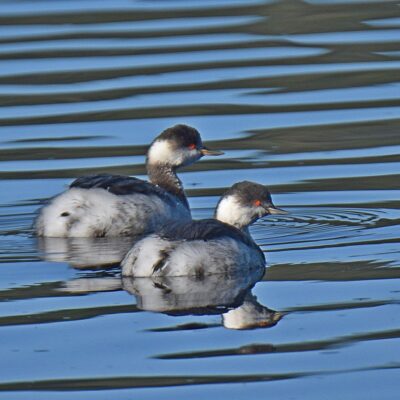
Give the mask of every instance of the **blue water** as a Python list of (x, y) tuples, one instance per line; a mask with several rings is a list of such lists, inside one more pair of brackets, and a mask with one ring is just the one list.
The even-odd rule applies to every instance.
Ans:
[[(226, 399), (398, 399), (400, 317), (399, 184), (400, 159), (399, 36), (400, 9), (395, 1), (177, 1), (0, 1), (0, 343), (0, 399), (203, 399), (207, 397)], [(130, 246), (130, 240), (36, 240), (31, 227), (37, 211), (44, 201), (65, 189), (76, 176), (98, 172), (121, 173), (145, 178), (144, 162), (147, 146), (160, 131), (178, 122), (194, 125), (209, 146), (225, 151), (224, 157), (204, 160), (180, 172), (195, 219), (210, 217), (222, 191), (238, 180), (254, 180), (269, 186), (276, 205), (290, 211), (290, 215), (265, 217), (250, 228), (253, 236), (266, 254), (268, 266), (264, 277), (248, 292), (252, 276), (236, 280), (168, 281), (157, 286), (145, 280), (136, 283), (120, 279), (119, 260)]]

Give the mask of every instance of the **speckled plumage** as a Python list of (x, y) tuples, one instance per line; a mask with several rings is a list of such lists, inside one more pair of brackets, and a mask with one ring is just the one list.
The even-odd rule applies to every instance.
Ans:
[[(209, 219), (198, 221), (190, 221), (178, 224), (174, 224), (164, 227), (159, 231), (138, 241), (127, 254), (122, 262), (122, 275), (127, 276), (143, 277), (156, 276), (202, 276), (211, 274), (244, 273), (263, 270), (265, 263), (265, 258), (263, 253), (253, 240), (248, 231), (248, 225), (260, 217), (278, 209), (273, 205), (269, 192), (261, 185), (248, 182), (241, 182), (230, 189), (218, 204), (215, 216), (219, 219), (228, 219), (229, 223), (214, 219)], [(233, 213), (229, 208), (234, 205)]]
[(135, 236), (153, 232), (160, 226), (171, 220), (187, 221), (191, 219), (190, 209), (180, 180), (176, 174), (176, 169), (182, 166), (191, 164), (206, 154), (199, 134), (196, 129), (185, 125), (175, 125), (161, 133), (152, 143), (147, 154), (147, 168), (151, 183), (133, 177), (107, 174), (92, 175), (80, 177), (71, 183), (69, 190), (53, 198), (39, 212), (35, 225), (37, 235), (49, 237), (92, 237), (115, 236)]
[(53, 199), (49, 206), (43, 208), (36, 223), (37, 234), (41, 236), (60, 237), (93, 237), (116, 236), (133, 236), (154, 231), (159, 225), (173, 219), (191, 219), (190, 212), (184, 205), (176, 201), (175, 206), (170, 202), (166, 202), (156, 195), (148, 195), (141, 193), (136, 193), (124, 195), (116, 195), (101, 188), (83, 189), (74, 187)]
[(109, 174), (95, 174), (93, 175), (89, 175), (78, 178), (70, 184), (70, 188), (92, 189), (99, 188), (104, 189), (109, 192), (116, 195), (129, 195), (142, 194), (148, 196), (154, 196), (158, 197), (163, 201), (174, 207), (177, 202), (176, 198), (164, 189), (149, 182), (133, 177)]
[(219, 239), (224, 237), (243, 242), (246, 246), (258, 248), (250, 236), (233, 226), (215, 219), (204, 219), (202, 220), (196, 220), (184, 222), (177, 222), (163, 226), (157, 234), (162, 238), (170, 240), (198, 240), (200, 239), (206, 241)]
[(253, 246), (249, 247), (244, 242), (225, 237), (209, 240), (204, 239), (171, 241), (161, 238), (156, 234), (152, 234), (136, 243), (123, 260), (122, 265), (122, 272), (124, 276), (195, 276), (199, 277), (211, 274), (224, 274), (228, 271), (233, 274), (241, 272), (247, 273), (265, 267), (265, 258), (261, 251), (256, 250)]

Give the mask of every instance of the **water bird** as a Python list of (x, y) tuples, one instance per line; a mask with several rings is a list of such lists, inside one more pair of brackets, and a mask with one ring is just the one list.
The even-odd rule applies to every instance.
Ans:
[(178, 221), (192, 220), (187, 199), (184, 192), (182, 183), (175, 172), (178, 168), (192, 164), (205, 155), (219, 155), (224, 153), (217, 151), (213, 151), (204, 146), (199, 132), (194, 128), (183, 124), (179, 124), (164, 130), (151, 144), (147, 153), (146, 166), (150, 182), (127, 176), (107, 174), (90, 175), (81, 177), (72, 182), (68, 190), (56, 196), (40, 210), (35, 223), (36, 232), (38, 236), (52, 237), (87, 237), (134, 236), (155, 231), (159, 225), (171, 220)]
[(166, 225), (157, 232), (147, 236), (136, 242), (121, 263), (123, 276), (145, 277), (158, 276), (187, 276), (194, 275), (199, 277), (211, 274), (242, 273), (249, 273), (256, 270), (263, 271), (265, 266), (265, 255), (252, 238), (249, 231), (249, 225), (265, 215), (272, 214), (286, 214), (286, 212), (274, 206), (268, 189), (263, 185), (247, 181), (243, 181), (235, 184), (222, 196), (217, 205), (214, 219), (194, 220)]

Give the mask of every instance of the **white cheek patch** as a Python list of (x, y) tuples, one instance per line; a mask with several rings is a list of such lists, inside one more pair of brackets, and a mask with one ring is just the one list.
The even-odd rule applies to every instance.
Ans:
[(253, 211), (250, 207), (246, 207), (240, 204), (235, 197), (231, 195), (223, 198), (219, 204), (217, 210), (216, 214), (216, 218), (221, 221), (235, 226), (245, 226), (251, 222), (252, 215)]
[(165, 140), (158, 140), (153, 143), (149, 150), (148, 155), (148, 159), (151, 164), (168, 164), (174, 166), (182, 166), (191, 164), (196, 161), (200, 158), (198, 151), (195, 149), (191, 150), (189, 149), (175, 149), (173, 145), (169, 142)]
[(172, 161), (174, 152), (171, 145), (168, 141), (162, 140), (158, 140), (160, 141), (155, 141), (151, 146), (149, 150), (148, 155), (149, 162), (154, 163), (169, 163)]
[(232, 225), (236, 219), (235, 216), (239, 210), (239, 206), (236, 200), (233, 196), (227, 196), (222, 199), (219, 204), (216, 213), (216, 218), (221, 221)]
[(216, 214), (216, 218), (223, 222), (237, 227), (241, 229), (246, 226), (250, 224), (253, 220), (254, 214), (254, 208), (240, 204), (239, 200), (233, 195), (223, 197), (218, 206)]

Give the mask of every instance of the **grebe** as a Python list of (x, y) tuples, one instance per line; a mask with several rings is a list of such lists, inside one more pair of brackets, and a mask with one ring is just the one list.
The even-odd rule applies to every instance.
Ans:
[(104, 174), (84, 176), (77, 179), (71, 184), (68, 190), (52, 199), (49, 204), (43, 207), (39, 212), (36, 222), (36, 231), (38, 236), (55, 237), (93, 237), (116, 236), (133, 236), (152, 232), (160, 225), (170, 220), (191, 220), (191, 215), (187, 200), (181, 182), (176, 174), (176, 169), (193, 163), (205, 155), (219, 155), (223, 152), (209, 150), (203, 145), (199, 132), (195, 129), (186, 125), (180, 124), (169, 128), (162, 132), (151, 144), (147, 154), (146, 165), (149, 178), (151, 183), (133, 177), (117, 175)]
[(286, 214), (286, 211), (277, 208), (273, 205), (270, 193), (264, 186), (253, 182), (244, 181), (235, 184), (222, 196), (216, 208), (215, 219), (209, 219), (170, 224), (162, 228), (159, 232), (147, 236), (137, 242), (127, 254), (121, 264), (123, 276), (145, 277), (154, 276), (185, 276), (194, 275), (199, 277), (210, 274), (219, 274), (249, 272), (255, 270), (264, 270), (265, 264), (265, 258), (262, 251), (253, 240), (247, 227), (261, 217), (270, 214)]

